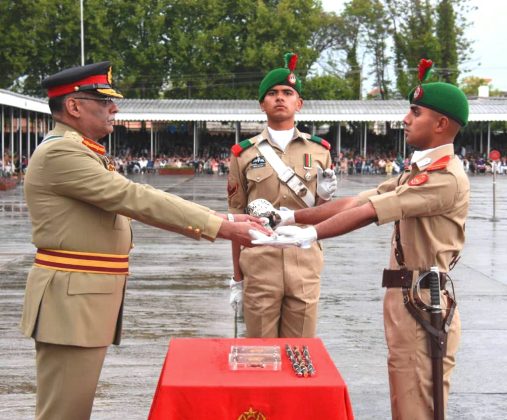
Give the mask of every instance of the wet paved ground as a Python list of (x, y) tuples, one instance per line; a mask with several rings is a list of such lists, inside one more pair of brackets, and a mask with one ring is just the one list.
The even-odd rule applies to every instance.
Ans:
[[(132, 274), (127, 293), (122, 346), (110, 346), (96, 397), (92, 419), (146, 419), (170, 337), (233, 337), (233, 314), (228, 304), (227, 277), (231, 274), (230, 244), (219, 240), (214, 245), (206, 241), (198, 242), (152, 228), (136, 222), (134, 226), (135, 246), (131, 261)], [(467, 230), (467, 243), (460, 262), (453, 272), (462, 319), (462, 341), (453, 378), (448, 414), (449, 419), (502, 419), (506, 416), (507, 292), (507, 176), (498, 178), (497, 214), (499, 222), (491, 223), (491, 176), (471, 177), (472, 198)], [(391, 226), (378, 227), (373, 225), (343, 237), (325, 241), (325, 269), (323, 273), (318, 333), (348, 385), (356, 419), (389, 419), (390, 415), (385, 346), (382, 319), (382, 290), (380, 286), (381, 271), (388, 259)], [(21, 186), (12, 191), (0, 193), (0, 419), (33, 419), (35, 396), (34, 342), (21, 336), (17, 328), (21, 311), (25, 279), (34, 255), (34, 249), (30, 242), (30, 225)], [(221, 211), (226, 210), (225, 177), (178, 177), (150, 175), (137, 177), (136, 181), (145, 182)], [(350, 195), (380, 183), (381, 177), (344, 177), (340, 182), (339, 195)]]

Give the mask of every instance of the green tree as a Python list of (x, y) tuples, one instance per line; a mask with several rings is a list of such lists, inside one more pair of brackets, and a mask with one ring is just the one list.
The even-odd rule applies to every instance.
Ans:
[(0, 69), (0, 88), (11, 88), (15, 81), (22, 75), (29, 64), (28, 60), (28, 56), (25, 52), (33, 49), (30, 33), (32, 31), (30, 23), (32, 16), (30, 9), (32, 2), (28, 0), (22, 0), (15, 2), (8, 0), (0, 0), (0, 63), (2, 63)]
[(457, 35), (455, 21), (455, 15), (452, 4), (450, 0), (441, 0), (437, 7), (438, 20), (437, 25), (437, 36), (440, 43), (440, 55), (438, 58), (439, 65), (442, 69), (442, 77), (444, 81), (455, 84), (457, 82), (458, 76)]
[(491, 80), (475, 76), (470, 76), (463, 79), (460, 84), (460, 87), (464, 92), (467, 96), (478, 96), (478, 91), (480, 86), (488, 86), (489, 90), (489, 96), (501, 96), (502, 92), (498, 89), (495, 89), (491, 83)]
[(216, 98), (256, 98), (259, 82), (266, 73), (273, 68), (283, 66), (283, 54), (288, 51), (296, 51), (299, 57), (297, 72), (304, 77), (319, 55), (311, 46), (312, 37), (319, 30), (322, 11), (320, 4), (312, 0), (282, 0), (276, 1), (256, 0), (223, 1), (215, 0), (182, 0), (174, 10), (175, 20), (173, 27), (169, 34), (171, 41), (170, 89), (165, 93), (168, 97)]
[(347, 79), (332, 75), (325, 75), (323, 76), (318, 76), (306, 79), (303, 84), (303, 95), (304, 99), (319, 100), (350, 99), (354, 99), (357, 97), (357, 93), (353, 91), (352, 87)]
[(347, 57), (351, 70), (358, 65), (357, 52), (363, 49), (366, 55), (367, 53), (373, 62), (373, 69), (368, 73), (374, 76), (375, 82), (378, 88), (382, 99), (386, 99), (389, 95), (388, 88), (389, 83), (386, 77), (386, 70), (389, 62), (389, 58), (387, 52), (387, 41), (389, 34), (390, 26), (384, 6), (380, 0), (353, 0), (346, 4), (343, 15), (348, 22), (351, 37), (350, 48), (347, 52)]
[(417, 66), (421, 58), (426, 58), (439, 57), (440, 45), (435, 34), (435, 18), (434, 9), (429, 0), (386, 0), (386, 4), (391, 18), (393, 30), (393, 37), (397, 51), (395, 72), (397, 77), (397, 89), (402, 96), (407, 96), (410, 90), (417, 82)]
[[(297, 73), (309, 81), (316, 96), (323, 96), (322, 86), (346, 78), (350, 90), (332, 89), (324, 95), (332, 91), (347, 96), (349, 90), (357, 98), (361, 89), (362, 75), (372, 74), (383, 97), (390, 95), (386, 69), (394, 58), (397, 90), (405, 96), (416, 81), (416, 68), (420, 58), (432, 58), (440, 69), (458, 68), (471, 53), (465, 34), (470, 0), (440, 0), (437, 5), (436, 0), (350, 0), (342, 15), (323, 12), (320, 0), (85, 0), (84, 5), (85, 45), (85, 63), (109, 60), (113, 62), (115, 84), (127, 97), (136, 98), (255, 98), (260, 81), (267, 71), (283, 65), (283, 54), (289, 50), (299, 54)], [(42, 78), (63, 68), (81, 64), (79, 3), (75, 0), (0, 0), (0, 63), (0, 87), (11, 88), (30, 94), (43, 95), (40, 85)], [(394, 57), (389, 56), (387, 46), (390, 35), (394, 43)], [(363, 70), (365, 54), (374, 63), (371, 69)], [(327, 74), (314, 71), (316, 64), (325, 69)], [(324, 75), (332, 75), (329, 79), (317, 80)]]
[[(109, 10), (115, 10), (115, 13), (104, 17), (103, 22), (111, 35), (107, 41), (103, 37), (97, 38), (94, 42), (108, 45), (115, 67), (118, 71), (119, 90), (128, 98), (158, 98), (162, 88), (168, 79), (170, 64), (170, 41), (165, 30), (173, 25), (174, 19), (170, 2), (155, 0), (110, 0)], [(94, 45), (90, 52), (100, 50), (99, 45)]]
[(458, 76), (458, 67), (466, 61), (470, 53), (470, 43), (465, 36), (465, 31), (469, 24), (468, 20), (469, 12), (474, 9), (469, 5), (469, 0), (441, 0), (434, 2), (427, 0), (384, 0), (387, 8), (392, 25), (392, 33), (395, 50), (394, 57), (397, 89), (401, 95), (406, 96), (410, 90), (417, 82), (417, 66), (420, 58), (430, 58), (435, 62), (437, 74), (441, 79), (455, 83)]

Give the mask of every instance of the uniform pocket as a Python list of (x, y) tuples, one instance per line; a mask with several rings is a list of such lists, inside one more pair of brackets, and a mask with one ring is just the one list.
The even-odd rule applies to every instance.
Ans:
[(270, 177), (273, 173), (273, 168), (269, 166), (264, 166), (266, 167), (257, 168), (253, 168), (247, 171), (246, 176), (247, 180), (253, 182), (261, 182), (265, 180)]
[(274, 204), (279, 196), (280, 182), (272, 167), (268, 166), (259, 168), (251, 168), (246, 172), (247, 184), (247, 190), (246, 192), (249, 202), (259, 198), (263, 198)]
[(116, 288), (117, 278), (119, 276), (105, 274), (103, 275), (91, 273), (70, 272), (67, 295), (92, 294), (111, 294), (115, 292)]

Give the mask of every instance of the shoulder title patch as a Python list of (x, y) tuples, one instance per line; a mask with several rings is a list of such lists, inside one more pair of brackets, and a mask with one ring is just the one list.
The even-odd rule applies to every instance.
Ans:
[(308, 139), (311, 141), (319, 144), (328, 150), (331, 150), (331, 146), (329, 142), (328, 141), (317, 136), (312, 136)]
[(427, 182), (429, 178), (428, 174), (424, 173), (420, 173), (410, 180), (408, 183), (409, 186), (418, 186), (423, 184)]
[(249, 139), (245, 140), (244, 140), (239, 143), (232, 146), (231, 151), (234, 155), (234, 156), (239, 157), (243, 151), (247, 149), (252, 146), (253, 146), (253, 142)]
[(448, 155), (441, 158), (426, 168), (428, 172), (440, 170), (446, 168), (450, 160), (451, 160), (451, 156)]

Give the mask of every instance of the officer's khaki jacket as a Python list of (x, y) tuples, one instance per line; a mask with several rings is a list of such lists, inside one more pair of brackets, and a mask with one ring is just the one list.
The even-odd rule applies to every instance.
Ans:
[[(83, 137), (71, 128), (58, 123), (49, 134), (58, 138), (42, 143), (35, 151), (28, 166), (24, 184), (24, 190), (32, 222), (33, 244), (40, 249), (126, 255), (131, 250), (132, 236), (129, 218), (197, 239), (201, 237), (212, 240), (216, 237), (222, 221), (205, 207), (184, 200), (146, 185), (134, 183), (116, 172), (108, 170), (106, 160), (83, 144)], [(89, 347), (104, 346), (120, 342), (122, 310), (126, 281), (126, 275), (116, 275), (61, 271), (33, 266), (28, 276), (21, 327), (24, 334), (42, 342)]]

